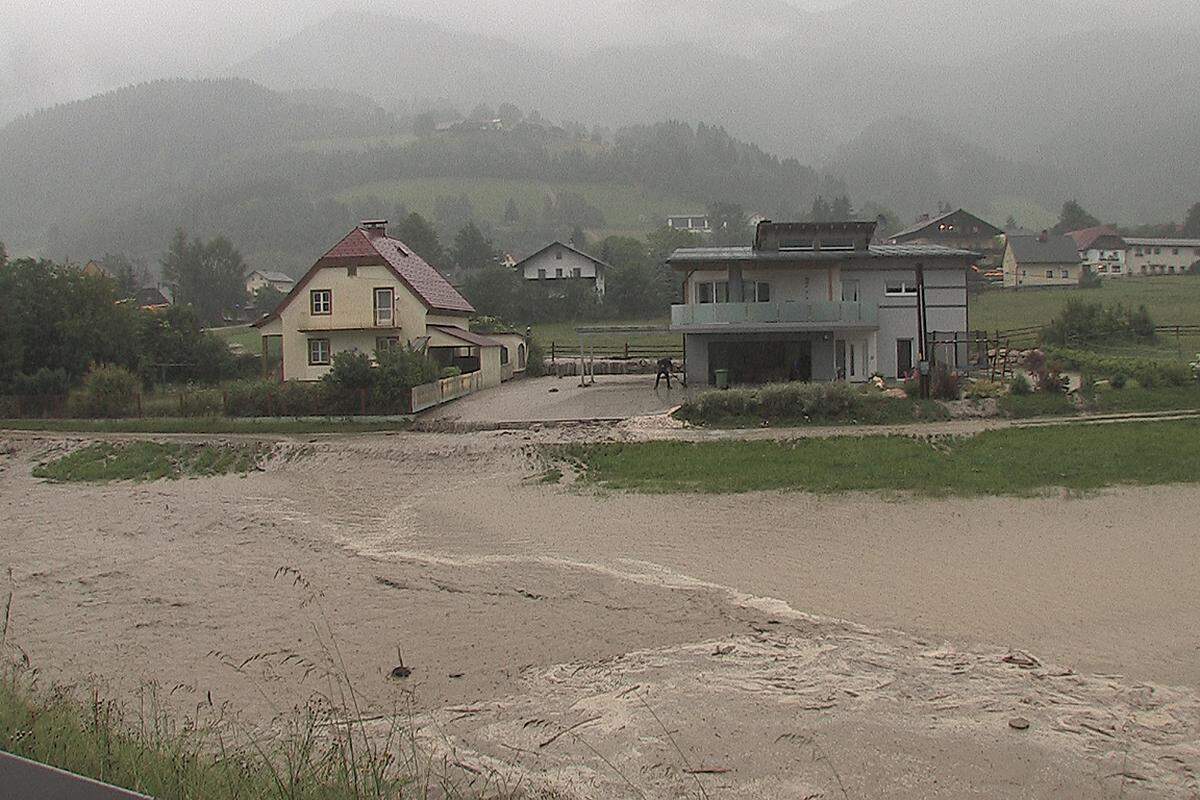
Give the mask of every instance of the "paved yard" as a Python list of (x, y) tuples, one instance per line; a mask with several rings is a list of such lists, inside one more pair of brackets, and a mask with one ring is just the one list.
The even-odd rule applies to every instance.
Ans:
[(656, 391), (653, 375), (602, 376), (597, 376), (595, 384), (585, 388), (580, 386), (578, 377), (519, 379), (450, 403), (420, 416), (424, 420), (453, 420), (466, 423), (528, 422), (585, 419), (624, 418), (664, 412), (679, 404), (696, 389), (683, 389), (674, 380), (669, 391), (663, 383)]

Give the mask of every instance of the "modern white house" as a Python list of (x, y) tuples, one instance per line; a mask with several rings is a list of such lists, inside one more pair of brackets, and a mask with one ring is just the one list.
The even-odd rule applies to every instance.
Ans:
[(1184, 238), (1126, 238), (1128, 269), (1130, 275), (1155, 275), (1187, 273), (1193, 266), (1200, 262), (1200, 239)]
[(1127, 244), (1117, 231), (1108, 226), (1097, 226), (1070, 232), (1066, 234), (1075, 240), (1081, 262), (1095, 273), (1103, 277), (1124, 277), (1129, 275), (1126, 265)]
[(469, 318), (475, 308), (433, 267), (424, 261), (403, 242), (387, 235), (385, 220), (370, 220), (360, 224), (313, 264), (273, 312), (254, 323), (261, 333), (265, 356), (271, 339), (278, 340), (282, 354), (281, 379), (308, 381), (320, 379), (331, 367), (334, 354), (345, 350), (371, 354), (388, 347), (404, 344), (427, 352), (444, 365), (458, 367), (464, 377), (472, 375), (473, 389), (499, 385), (505, 376), (502, 361), (504, 343), (469, 330)]
[(968, 324), (967, 272), (980, 255), (972, 251), (940, 245), (873, 244), (876, 222), (778, 223), (763, 221), (757, 227), (753, 246), (684, 248), (675, 251), (668, 261), (683, 286), (684, 302), (672, 307), (671, 328), (685, 337), (685, 370), (689, 383), (715, 384), (718, 371), (725, 372), (730, 383), (843, 380), (860, 383), (877, 374), (890, 378), (906, 377), (918, 367), (922, 336), (960, 334), (964, 345), (940, 351), (938, 357), (956, 363), (965, 361)]
[(285, 273), (276, 271), (270, 271), (254, 270), (247, 275), (245, 285), (247, 294), (253, 295), (260, 289), (267, 286), (286, 294), (295, 286), (295, 280)]
[(610, 268), (608, 264), (567, 244), (555, 241), (515, 264), (513, 268), (519, 270), (526, 281), (549, 281), (553, 282), (578, 281), (587, 281), (599, 296), (604, 296), (606, 273)]

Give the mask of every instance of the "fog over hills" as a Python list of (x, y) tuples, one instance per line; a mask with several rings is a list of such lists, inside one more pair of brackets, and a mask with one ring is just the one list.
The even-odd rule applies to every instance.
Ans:
[[(144, 0), (99, 2), (80, 12), (16, 0), (16, 12), (0, 29), (0, 122), (41, 105), (75, 99), (143, 79), (179, 76), (242, 76), (274, 91), (349, 91), (401, 117), (424, 108), (452, 106), (465, 113), (478, 104), (512, 103), (551, 118), (607, 128), (673, 119), (722, 125), (733, 135), (845, 179), (856, 203), (883, 203), (906, 217), (941, 201), (1040, 217), (1074, 194), (1102, 218), (1132, 222), (1178, 218), (1200, 195), (1200, 48), (1200, 2), (1175, 0), (1133, 4), (1122, 0), (969, 0), (941, 4), (895, 0), (595, 0), (566, 4), (537, 0), (446, 0), (442, 3), (323, 0), (269, 0), (252, 8), (221, 0), (202, 5)], [(69, 164), (83, 142), (51, 133), (39, 147), (60, 146)], [(134, 139), (155, 152), (152, 130)], [(240, 134), (230, 131), (230, 149), (240, 149)], [(119, 126), (121, 120), (105, 118), (90, 124)]]

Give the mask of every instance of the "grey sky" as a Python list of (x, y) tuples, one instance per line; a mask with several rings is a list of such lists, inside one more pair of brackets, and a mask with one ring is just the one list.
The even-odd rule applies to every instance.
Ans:
[[(922, 0), (570, 0), (354, 0), (2, 0), (5, 9), (0, 27), (0, 120), (34, 107), (85, 97), (96, 92), (150, 78), (208, 75), (341, 9), (368, 9), (391, 14), (421, 16), (451, 27), (560, 48), (577, 49), (674, 37), (710, 40), (731, 34), (730, 47), (744, 46), (754, 25), (769, 31), (773, 16), (788, 6), (812, 12), (849, 4), (872, 9), (881, 26), (894, 19), (900, 32), (905, 30), (901, 17), (912, 13), (923, 27)], [(1172, 7), (1180, 10), (1200, 6), (1192, 0), (957, 0), (962, 7), (989, 8), (994, 15), (1036, 15), (1068, 22), (1115, 25)], [(1090, 13), (1103, 6), (1105, 15)]]

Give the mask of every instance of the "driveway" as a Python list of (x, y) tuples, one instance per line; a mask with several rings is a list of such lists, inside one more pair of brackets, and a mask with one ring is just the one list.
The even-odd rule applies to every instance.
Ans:
[(669, 391), (663, 383), (656, 391), (653, 375), (633, 375), (605, 376), (596, 376), (595, 383), (587, 387), (580, 387), (578, 377), (548, 377), (514, 380), (500, 386), (471, 395), (420, 415), (422, 421), (438, 420), (483, 425), (497, 423), (576, 420), (621, 419), (665, 412), (679, 404), (697, 390), (681, 388), (674, 380)]

